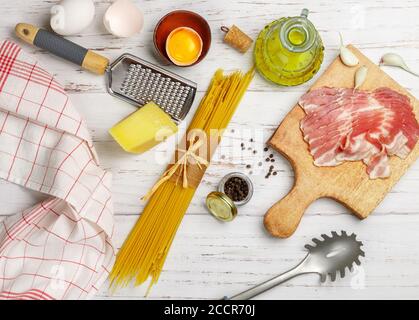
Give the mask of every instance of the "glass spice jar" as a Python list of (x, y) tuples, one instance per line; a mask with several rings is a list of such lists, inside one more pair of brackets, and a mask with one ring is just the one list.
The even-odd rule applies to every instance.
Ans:
[[(218, 189), (218, 191), (223, 193), (230, 197), (231, 198), (236, 206), (240, 206), (244, 205), (249, 202), (253, 195), (253, 185), (249, 177), (246, 175), (242, 173), (238, 172), (233, 172), (223, 177), (219, 184)], [(247, 190), (242, 190), (247, 194), (243, 194), (243, 196), (239, 198), (235, 198), (227, 189), (226, 191), (226, 185), (228, 186), (229, 182), (234, 181), (232, 180), (237, 179), (243, 181), (243, 186), (247, 186)]]
[(249, 177), (239, 172), (234, 172), (225, 176), (220, 182), (218, 187), (218, 191), (209, 193), (206, 199), (207, 208), (214, 217), (224, 222), (231, 221), (237, 216), (237, 206), (241, 206), (249, 202), (253, 194), (253, 185)]

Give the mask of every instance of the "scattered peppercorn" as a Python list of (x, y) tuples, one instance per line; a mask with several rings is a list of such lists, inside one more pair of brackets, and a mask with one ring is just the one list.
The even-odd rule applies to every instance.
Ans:
[(251, 165), (249, 164), (245, 166), (247, 167), (246, 168), (250, 169), (251, 167)]
[[(273, 165), (270, 165), (268, 171), (265, 176), (266, 179), (270, 178), (272, 174), (273, 175), (275, 176), (279, 173), (278, 172)], [(275, 162), (274, 155), (273, 153), (268, 153), (267, 156), (268, 157), (264, 160), (267, 162), (273, 163)], [(262, 150), (265, 152), (268, 152), (270, 148), (266, 147)], [(259, 166), (261, 166), (261, 162), (260, 161)]]

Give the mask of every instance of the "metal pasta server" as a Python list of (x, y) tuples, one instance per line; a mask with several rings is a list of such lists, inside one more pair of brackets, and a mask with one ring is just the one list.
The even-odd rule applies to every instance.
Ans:
[(348, 268), (351, 272), (354, 264), (360, 265), (360, 256), (365, 256), (364, 252), (361, 250), (362, 242), (356, 240), (356, 236), (353, 232), (349, 237), (345, 231), (342, 231), (340, 236), (334, 230), (331, 237), (324, 234), (322, 235), (323, 241), (316, 238), (311, 239), (315, 245), (307, 244), (305, 247), (309, 252), (300, 264), (288, 271), (280, 275), (241, 293), (229, 298), (225, 297), (226, 300), (242, 300), (249, 299), (291, 279), (297, 276), (310, 273), (316, 273), (320, 275), (322, 282), (325, 282), (328, 274), (334, 282), (336, 279), (338, 271), (343, 279), (345, 275), (345, 269)]
[(74, 63), (89, 71), (101, 75), (106, 73), (107, 85), (108, 92), (112, 95), (137, 106), (142, 106), (152, 101), (158, 105), (178, 123), (185, 118), (191, 107), (196, 93), (197, 85), (193, 82), (130, 54), (123, 54), (111, 64), (107, 58), (80, 46), (56, 34), (26, 23), (18, 23), (15, 29), (17, 36), (26, 42), (48, 51), (58, 56)]

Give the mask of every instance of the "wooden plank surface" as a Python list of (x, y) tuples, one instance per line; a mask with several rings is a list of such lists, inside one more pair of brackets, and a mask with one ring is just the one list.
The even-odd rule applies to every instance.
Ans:
[[(359, 273), (333, 283), (321, 284), (316, 276), (304, 276), (264, 294), (260, 298), (280, 299), (357, 298), (417, 298), (419, 294), (419, 248), (418, 244), (419, 209), (419, 166), (416, 162), (368, 219), (360, 221), (340, 205), (331, 200), (321, 199), (308, 208), (303, 223), (291, 239), (281, 240), (270, 237), (263, 228), (263, 215), (274, 202), (289, 192), (294, 180), (294, 174), (289, 162), (274, 152), (274, 165), (279, 174), (268, 179), (263, 178), (271, 164), (263, 161), (269, 153), (263, 153), (264, 144), (301, 95), (309, 89), (315, 80), (301, 86), (290, 88), (275, 87), (257, 75), (235, 116), (219, 149), (199, 188), (175, 239), (159, 283), (153, 289), (149, 297), (154, 299), (171, 298), (218, 298), (236, 293), (285, 270), (299, 262), (305, 254), (303, 247), (313, 237), (333, 229), (355, 231), (365, 244), (366, 258)], [(82, 35), (68, 38), (84, 46), (97, 50), (112, 60), (126, 51), (156, 63), (151, 48), (151, 37), (154, 26), (158, 19), (171, 10), (185, 8), (198, 12), (207, 18), (213, 31), (213, 43), (207, 58), (196, 67), (172, 70), (198, 83), (199, 92), (194, 109), (218, 66), (230, 70), (237, 68), (248, 69), (252, 62), (251, 54), (241, 55), (223, 44), (219, 26), (236, 24), (254, 38), (265, 24), (282, 16), (297, 15), (305, 5), (312, 11), (309, 17), (319, 30), (326, 48), (325, 59), (319, 76), (337, 55), (339, 41), (338, 31), (342, 32), (346, 43), (352, 43), (373, 61), (377, 62), (382, 54), (391, 51), (401, 54), (412, 68), (419, 70), (419, 4), (416, 0), (320, 1), (280, 1), (274, 0), (244, 1), (134, 0), (145, 11), (145, 28), (140, 35), (127, 39), (119, 39), (107, 34), (101, 22), (103, 13), (111, 0), (98, 0), (95, 21)], [(64, 84), (74, 103), (88, 124), (103, 167), (112, 171), (116, 222), (116, 246), (120, 246), (145, 205), (138, 200), (152, 185), (165, 168), (163, 147), (172, 146), (170, 140), (155, 152), (134, 156), (123, 153), (107, 133), (108, 128), (135, 109), (107, 94), (103, 78), (91, 74), (35, 48), (23, 45), (31, 53)], [(252, 165), (255, 194), (250, 203), (240, 209), (238, 218), (230, 224), (221, 224), (208, 214), (202, 202), (208, 192), (213, 191), (222, 177), (233, 170), (247, 172), (246, 164)], [(16, 0), (12, 1), (0, 1), (0, 37), (14, 39), (12, 32), (16, 22), (26, 22), (47, 27), (50, 6), (57, 1), (43, 0)], [(43, 196), (0, 180), (0, 215), (7, 216), (38, 202)], [(419, 96), (419, 80), (401, 70), (385, 68), (388, 73), (415, 96)], [(105, 285), (97, 298), (143, 298), (145, 288), (128, 288), (110, 296)], [(251, 136), (256, 140), (257, 156), (247, 149), (242, 152), (240, 145), (242, 140), (248, 148)], [(180, 136), (191, 118), (192, 112), (180, 131)]]
[[(264, 223), (271, 234), (280, 237), (288, 237), (295, 231), (303, 214), (308, 206), (314, 201), (324, 197), (331, 198), (341, 203), (351, 210), (360, 219), (366, 218), (378, 205), (406, 171), (416, 160), (419, 155), (419, 143), (405, 159), (394, 156), (390, 158), (389, 163), (391, 170), (391, 176), (385, 179), (370, 179), (366, 171), (366, 167), (361, 161), (353, 162), (347, 162), (335, 167), (319, 167), (315, 166), (307, 144), (304, 140), (300, 124), (305, 115), (303, 109), (297, 104), (285, 118), (269, 141), (270, 146), (285, 156), (290, 162), (295, 172), (295, 183), (289, 194), (271, 207), (265, 216)], [(367, 78), (361, 88), (363, 90), (372, 91), (378, 88), (387, 87), (409, 97), (416, 114), (419, 109), (419, 101), (389, 76), (375, 63), (370, 60), (352, 45), (347, 47), (359, 58), (359, 65), (355, 67), (346, 67), (338, 56), (317, 80), (310, 90), (322, 87), (353, 88), (354, 84), (355, 74), (360, 66), (366, 66), (368, 70)]]

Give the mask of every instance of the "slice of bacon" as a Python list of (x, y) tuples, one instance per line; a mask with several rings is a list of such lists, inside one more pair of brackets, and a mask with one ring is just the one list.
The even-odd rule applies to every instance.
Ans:
[(316, 166), (336, 166), (346, 161), (363, 161), (367, 167), (367, 173), (371, 179), (390, 177), (391, 172), (388, 160), (388, 156), (395, 155), (401, 158), (405, 159), (415, 146), (419, 137), (419, 125), (408, 97), (389, 88), (383, 87), (370, 92), (345, 88), (338, 88), (322, 87), (308, 92), (300, 99), (299, 104), (304, 110), (306, 115), (302, 120), (300, 126), (305, 140), (308, 144)]

